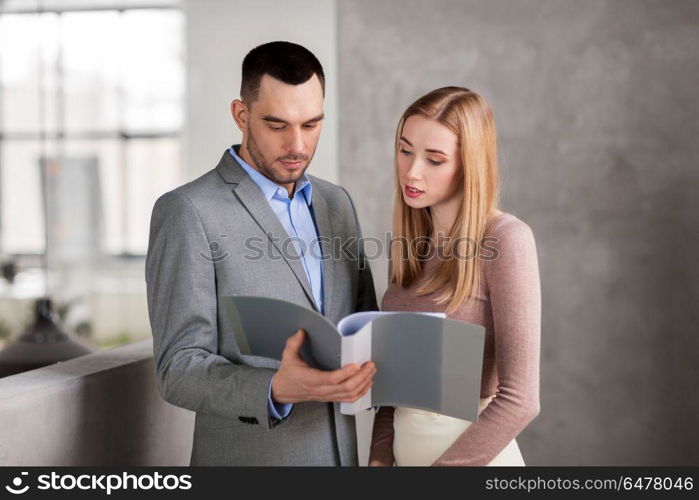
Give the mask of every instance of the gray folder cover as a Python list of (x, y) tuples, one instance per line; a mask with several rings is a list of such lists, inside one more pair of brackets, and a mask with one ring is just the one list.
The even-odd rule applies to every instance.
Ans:
[(433, 411), (473, 422), (477, 421), (480, 396), (485, 329), (481, 326), (412, 313), (403, 313), (380, 318), (372, 322), (372, 360), (377, 364), (377, 374), (373, 377), (372, 396), (372, 405), (409, 406)]
[[(382, 405), (415, 407), (475, 422), (478, 417), (485, 331), (482, 326), (410, 312), (398, 312), (372, 320), (371, 325), (371, 358), (377, 367), (371, 391), (371, 404), (376, 407)], [(307, 340), (301, 352), (303, 358), (313, 366), (331, 371), (340, 367), (342, 337), (334, 325), (317, 312), (283, 300), (250, 296), (224, 296), (224, 304), (242, 354), (247, 354), (280, 359), (287, 339), (302, 327), (307, 333)]]
[(301, 350), (301, 357), (312, 366), (326, 370), (333, 370), (341, 367), (341, 337), (335, 326), (328, 320), (317, 312), (287, 301), (265, 297), (236, 295), (223, 297), (224, 306), (234, 332), (241, 354), (260, 356), (280, 360), (287, 339), (299, 329), (303, 329), (307, 332), (306, 340)]

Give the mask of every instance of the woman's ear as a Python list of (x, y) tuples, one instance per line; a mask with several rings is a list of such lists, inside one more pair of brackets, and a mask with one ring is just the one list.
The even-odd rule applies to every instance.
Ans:
[(231, 107), (230, 107), (232, 116), (241, 132), (245, 132), (247, 130), (249, 118), (249, 112), (247, 107), (245, 103), (238, 99), (236, 99), (231, 102)]

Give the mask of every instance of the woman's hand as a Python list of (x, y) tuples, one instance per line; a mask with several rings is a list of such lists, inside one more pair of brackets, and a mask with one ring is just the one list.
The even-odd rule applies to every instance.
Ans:
[(393, 465), (386, 462), (380, 460), (374, 459), (369, 462), (369, 467), (389, 467)]

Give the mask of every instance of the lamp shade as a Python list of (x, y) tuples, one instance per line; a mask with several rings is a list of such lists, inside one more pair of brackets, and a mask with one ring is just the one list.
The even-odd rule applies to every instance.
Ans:
[(74, 341), (60, 328), (55, 320), (50, 299), (43, 298), (36, 301), (34, 322), (21, 334), (0, 352), (0, 377), (8, 376), (88, 354), (93, 351)]

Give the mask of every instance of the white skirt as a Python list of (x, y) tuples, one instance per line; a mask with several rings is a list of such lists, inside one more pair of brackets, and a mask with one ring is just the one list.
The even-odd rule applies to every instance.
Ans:
[[(429, 466), (437, 460), (472, 423), (444, 415), (418, 409), (403, 407), (396, 407), (394, 413), (394, 440), (393, 449), (396, 466)], [(514, 438), (488, 465), (493, 466), (525, 466), (523, 458)], [(479, 414), (485, 409), (494, 396), (480, 399)]]

